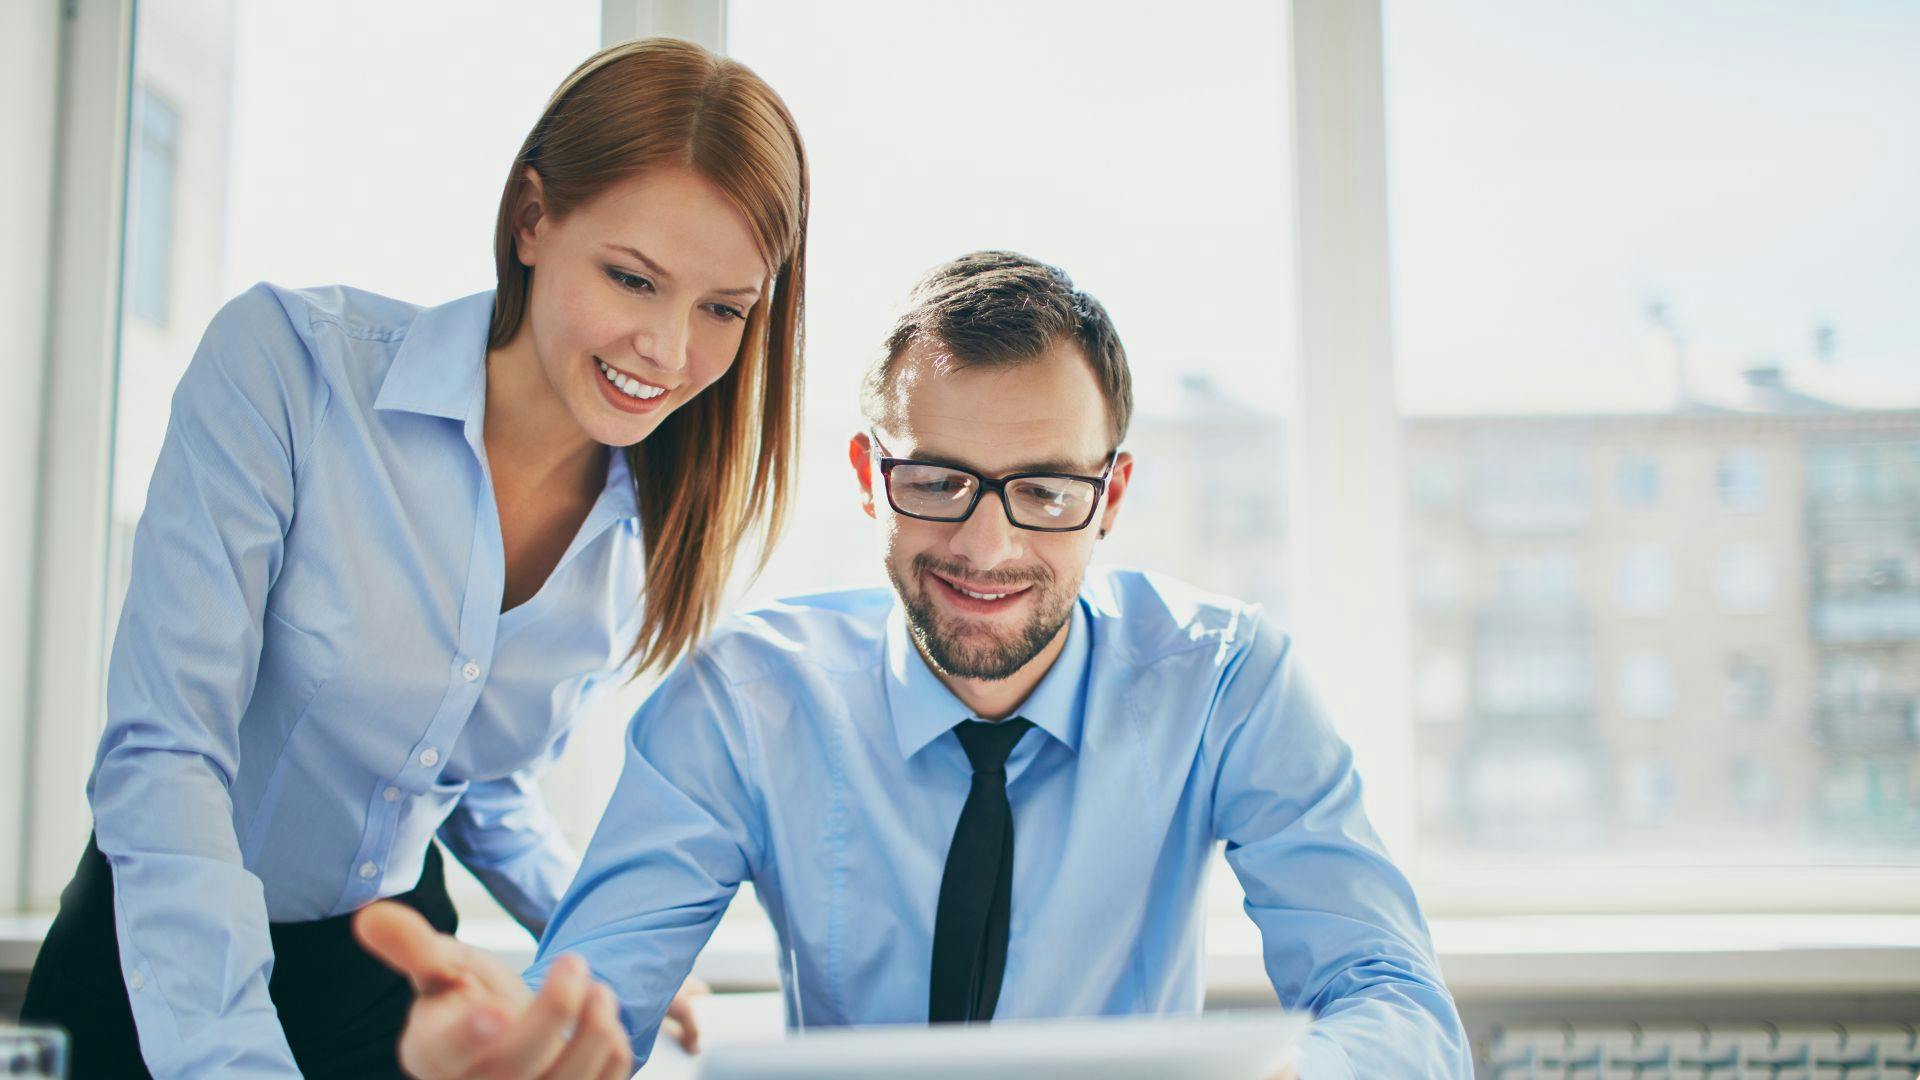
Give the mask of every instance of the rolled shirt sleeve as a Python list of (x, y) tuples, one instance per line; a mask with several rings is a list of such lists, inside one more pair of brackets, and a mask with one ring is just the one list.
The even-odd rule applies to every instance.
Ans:
[(213, 320), (173, 399), (172, 415), (134, 540), (131, 577), (109, 665), (106, 726), (88, 787), (98, 844), (113, 868), (119, 949), (143, 1056), (156, 1076), (298, 1076), (267, 987), (273, 961), (261, 881), (242, 866), (229, 789), (239, 765), (239, 721), (255, 688), (269, 591), (279, 571), (302, 456), (329, 400), (286, 310), (270, 291), (258, 287), (230, 302)]
[(1261, 931), (1267, 973), (1283, 1005), (1314, 1012), (1317, 1022), (1295, 1057), (1301, 1080), (1386, 1076), (1472, 1077), (1469, 1046), (1454, 1003), (1443, 982), (1412, 887), (1388, 856), (1366, 817), (1350, 749), (1333, 730), (1323, 706), (1308, 686), (1287, 637), (1264, 624), (1226, 677), (1207, 743), (1215, 758), (1214, 829), (1246, 894), (1246, 909)]

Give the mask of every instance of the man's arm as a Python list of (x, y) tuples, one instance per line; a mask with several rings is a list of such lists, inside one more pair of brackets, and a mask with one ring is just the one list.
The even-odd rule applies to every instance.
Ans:
[[(643, 1063), (664, 1023), (691, 1050), (697, 1038), (687, 1000), (674, 994), (753, 862), (759, 821), (741, 767), (745, 751), (724, 681), (709, 661), (697, 656), (684, 662), (650, 697), (628, 729), (626, 767), (577, 876), (547, 929), (534, 965), (521, 980), (487, 955), (436, 932), (414, 912), (394, 903), (373, 904), (356, 916), (354, 929), (367, 949), (413, 982), (417, 995), (401, 1040), (401, 1062), (411, 1074), (425, 1078), (631, 1075), (634, 1053)], [(618, 1054), (607, 1052), (610, 1032)]]
[(614, 989), (637, 1062), (646, 1061), (670, 1002), (742, 882), (749, 879), (762, 851), (760, 814), (748, 780), (752, 749), (724, 677), (706, 654), (698, 652), (680, 664), (642, 706), (629, 727), (623, 773), (573, 883), (553, 916), (527, 979), (539, 985), (556, 955), (578, 954)]
[(1289, 639), (1267, 623), (1229, 669), (1207, 736), (1207, 752), (1214, 762), (1213, 826), (1246, 893), (1246, 909), (1262, 932), (1266, 970), (1284, 1006), (1312, 1011), (1318, 1019), (1295, 1061), (1301, 1080), (1383, 1076), (1472, 1077), (1471, 1055), (1456, 1008), (1442, 982), (1428, 932), (1409, 883), (1391, 861), (1365, 816), (1350, 749), (1332, 729), (1322, 705), (1303, 679)]

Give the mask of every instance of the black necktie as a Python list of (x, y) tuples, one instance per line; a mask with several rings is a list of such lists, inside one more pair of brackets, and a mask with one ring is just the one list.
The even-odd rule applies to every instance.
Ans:
[(939, 895), (932, 951), (929, 1022), (986, 1021), (993, 1016), (1004, 972), (1009, 932), (1014, 830), (1006, 789), (1005, 761), (1032, 723), (1018, 716), (998, 723), (964, 721), (954, 729), (974, 769), (971, 787), (952, 839)]

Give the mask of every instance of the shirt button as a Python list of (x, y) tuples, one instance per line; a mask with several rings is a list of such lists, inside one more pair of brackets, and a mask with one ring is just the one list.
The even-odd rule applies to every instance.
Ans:
[(394, 786), (387, 786), (383, 792), (383, 799), (388, 802), (393, 802), (398, 800), (400, 796), (400, 792), (398, 788)]
[(375, 877), (377, 869), (376, 865), (371, 861), (366, 861), (361, 864), (358, 871), (361, 878), (369, 880)]
[(478, 679), (481, 673), (481, 669), (477, 662), (470, 660), (462, 667), (461, 672), (466, 681), (472, 682)]
[(144, 977), (140, 971), (136, 970), (128, 976), (128, 984), (131, 990), (137, 992), (144, 988)]
[(430, 768), (437, 764), (439, 757), (437, 749), (431, 747), (422, 751), (418, 759), (421, 765)]

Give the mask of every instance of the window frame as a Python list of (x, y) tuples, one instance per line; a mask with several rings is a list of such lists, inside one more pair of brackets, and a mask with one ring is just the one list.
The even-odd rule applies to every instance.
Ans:
[[(1410, 872), (1430, 914), (1481, 915), (1593, 912), (1920, 912), (1920, 867), (1842, 865), (1808, 873), (1804, 863), (1612, 861), (1424, 861), (1417, 846), (1412, 659), (1405, 521), (1407, 476), (1392, 351), (1382, 0), (1290, 0), (1293, 170), (1292, 202), (1296, 228), (1298, 421), (1288, 425), (1289, 459), (1298, 465), (1289, 495), (1289, 550), (1297, 568), (1295, 614), (1312, 642), (1315, 680), (1368, 780), (1368, 802), (1377, 829)], [(86, 774), (103, 714), (106, 569), (114, 398), (123, 294), (124, 223), (136, 0), (60, 4), (55, 29), (59, 57), (40, 79), (41, 98), (1, 104), (10, 120), (57, 94), (55, 143), (45, 204), (24, 209), (53, 220), (46, 262), (48, 296), (40, 376), (45, 379), (38, 460), (9, 465), (35, 493), (30, 578), (36, 582), (21, 641), (5, 635), (0, 647), (28, 673), (15, 724), (0, 723), (0, 750), (20, 746), (21, 799), (0, 811), (0, 902), (41, 911), (54, 904), (88, 829), (84, 793), (70, 778)], [(725, 51), (726, 0), (602, 0), (602, 43), (668, 32)]]

